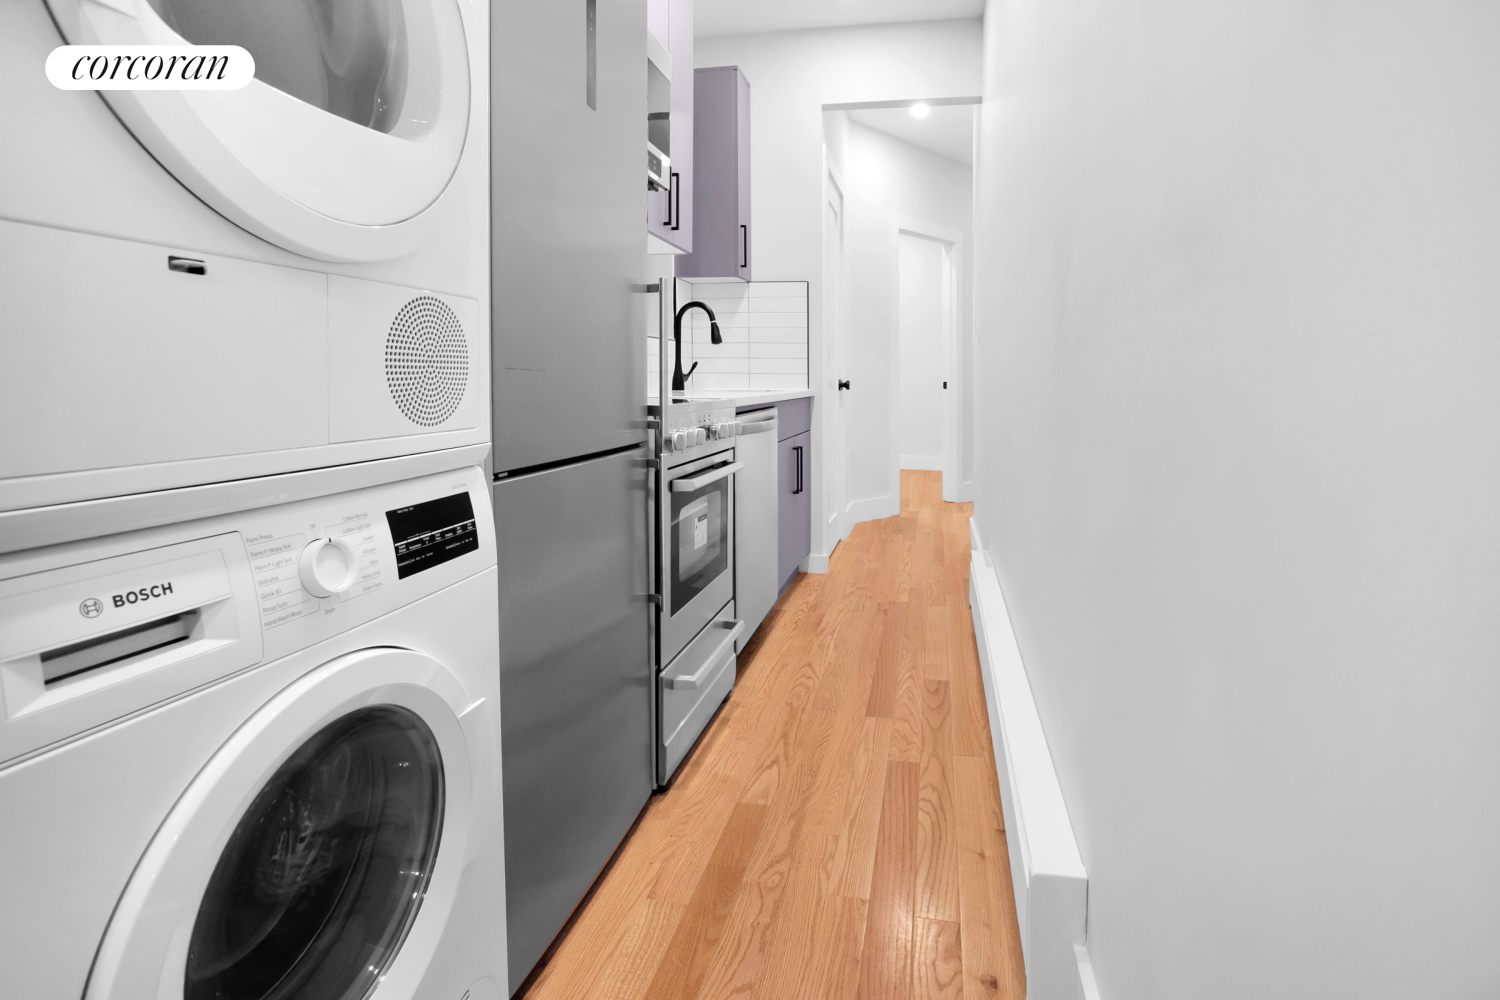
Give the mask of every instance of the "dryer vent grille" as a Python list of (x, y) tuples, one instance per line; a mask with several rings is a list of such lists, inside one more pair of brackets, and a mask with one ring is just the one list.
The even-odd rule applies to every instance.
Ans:
[(469, 379), (469, 361), (466, 338), (458, 317), (448, 305), (433, 296), (420, 296), (407, 302), (394, 317), (387, 338), (385, 356), (386, 378), (394, 401), (405, 416), (421, 427), (437, 427), (454, 414), (462, 400)]

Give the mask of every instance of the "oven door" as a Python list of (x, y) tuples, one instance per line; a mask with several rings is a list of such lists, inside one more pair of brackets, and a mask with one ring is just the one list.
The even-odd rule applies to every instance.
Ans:
[(739, 466), (731, 449), (672, 469), (666, 476), (666, 492), (662, 499), (666, 515), (662, 533), (662, 592), (660, 662), (666, 664), (693, 639), (733, 597), (733, 476)]

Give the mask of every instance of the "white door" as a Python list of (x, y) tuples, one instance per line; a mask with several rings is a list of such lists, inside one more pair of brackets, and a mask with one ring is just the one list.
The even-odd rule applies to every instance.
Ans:
[(445, 927), (470, 850), (471, 758), (459, 717), (469, 699), (454, 674), (429, 657), (405, 649), (379, 648), (342, 656), (289, 686), (239, 728), (192, 782), (151, 842), (111, 918), (86, 989), (85, 1000), (259, 1000), (266, 997), (370, 997), (374, 1000), (410, 1000), (427, 969)]
[(354, 261), (388, 259), (410, 252), (432, 236), (443, 198), (462, 156), (472, 116), (484, 103), (471, 82), (471, 66), (483, 67), (488, 40), (456, 0), (342, 0), (338, 5), (312, 0), (47, 0), (68, 42), (76, 44), (236, 44), (248, 49), (256, 61), (256, 79), (236, 91), (104, 91), (103, 95), (122, 122), (165, 168), (216, 211), (270, 242), (318, 259)]
[(953, 246), (947, 242), (903, 230), (898, 237), (898, 360), (894, 377), (897, 384), (896, 447), (898, 469), (942, 471), (942, 497), (950, 502), (956, 499), (956, 402), (959, 392), (955, 354), (956, 306), (955, 271), (952, 260)]
[(843, 377), (842, 290), (844, 238), (843, 195), (831, 172), (827, 175), (825, 208), (823, 273), (824, 283), (824, 381), (822, 399), (829, 401), (825, 427), (828, 439), (823, 467), (829, 480), (825, 490), (825, 547), (831, 553), (835, 544), (847, 536), (849, 527), (845, 524), (845, 482), (846, 476), (845, 433), (846, 391), (839, 391), (838, 384)]

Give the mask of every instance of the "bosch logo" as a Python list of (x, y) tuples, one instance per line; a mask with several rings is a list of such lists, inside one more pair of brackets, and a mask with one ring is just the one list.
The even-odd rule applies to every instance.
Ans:
[(103, 603), (99, 600), (94, 598), (90, 598), (83, 601), (79, 606), (79, 611), (81, 615), (87, 618), (94, 618), (100, 615), (104, 609)]
[(154, 599), (158, 599), (174, 592), (172, 582), (165, 582), (113, 595), (112, 602), (116, 608), (120, 608)]

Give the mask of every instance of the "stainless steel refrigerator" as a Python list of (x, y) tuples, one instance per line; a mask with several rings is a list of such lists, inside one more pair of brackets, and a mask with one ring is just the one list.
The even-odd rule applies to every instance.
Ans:
[(646, 496), (645, 318), (657, 300), (646, 288), (645, 223), (646, 26), (644, 0), (577, 0), (568, 4), (500, 0), (492, 13), (493, 495), (499, 549), (501, 692), (510, 992), (521, 985), (628, 831), (652, 790), (652, 705)]

